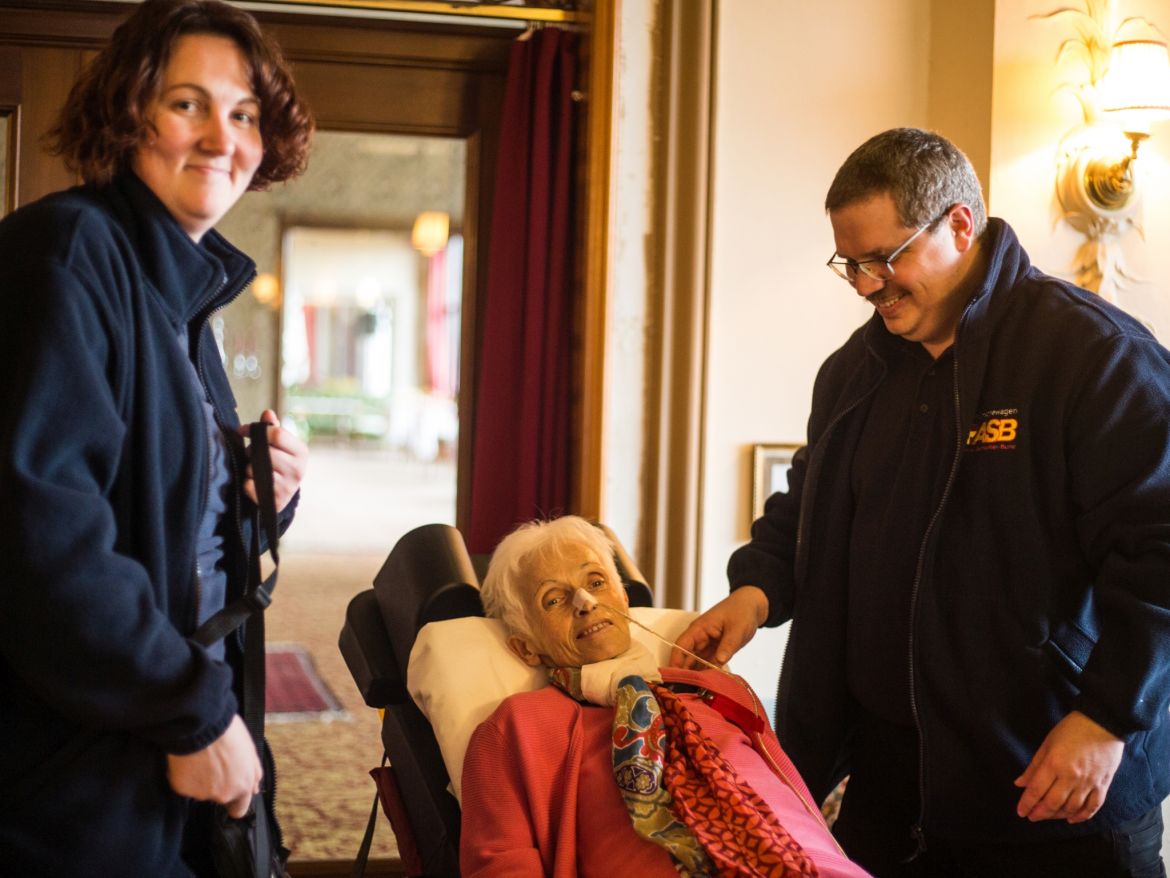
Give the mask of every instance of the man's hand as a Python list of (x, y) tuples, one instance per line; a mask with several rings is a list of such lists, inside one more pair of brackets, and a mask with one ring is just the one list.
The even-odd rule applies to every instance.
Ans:
[(717, 665), (723, 665), (752, 638), (757, 630), (767, 618), (769, 606), (765, 593), (756, 586), (747, 585), (737, 589), (694, 621), (677, 640), (670, 659), (671, 667), (702, 668), (701, 664), (682, 650), (688, 650)]
[(240, 716), (235, 715), (224, 734), (202, 750), (186, 755), (168, 754), (168, 782), (177, 794), (201, 801), (211, 801), (225, 806), (230, 816), (237, 819), (245, 816), (250, 808), (252, 796), (260, 791), (263, 771), (253, 740)]
[[(309, 452), (308, 445), (291, 432), (280, 427), (279, 419), (273, 410), (264, 410), (260, 420), (270, 425), (267, 431), (273, 474), (275, 504), (277, 512), (282, 511), (298, 490), (306, 470)], [(258, 502), (252, 467), (249, 462), (245, 475), (243, 490), (254, 503)], [(247, 438), (249, 430), (248, 424), (240, 427), (240, 434)]]
[(1087, 821), (1100, 809), (1122, 758), (1124, 742), (1081, 712), (1073, 711), (1058, 723), (1046, 737), (1025, 771), (1014, 783), (1025, 789), (1017, 807), (1018, 815), (1032, 821), (1064, 819), (1073, 824)]

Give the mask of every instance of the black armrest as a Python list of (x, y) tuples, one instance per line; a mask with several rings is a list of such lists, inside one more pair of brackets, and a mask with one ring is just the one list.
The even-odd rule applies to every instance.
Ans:
[(371, 707), (380, 708), (405, 701), (409, 697), (385, 628), (374, 590), (367, 589), (354, 596), (347, 606), (345, 622), (339, 636), (339, 647), (348, 668), (366, 704)]

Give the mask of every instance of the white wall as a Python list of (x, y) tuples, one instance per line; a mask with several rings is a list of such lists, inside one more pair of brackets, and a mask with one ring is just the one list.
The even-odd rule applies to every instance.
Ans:
[[(1054, 0), (972, 0), (972, 21), (955, 21), (946, 0), (838, 0), (831, 13), (797, 0), (724, 0), (718, 6), (709, 326), (701, 480), (702, 502), (699, 606), (707, 608), (726, 594), (726, 558), (747, 538), (751, 443), (802, 441), (816, 368), (870, 313), (822, 264), (832, 249), (831, 231), (820, 205), (839, 162), (868, 136), (895, 125), (936, 126), (967, 149), (984, 177), (990, 212), (1010, 221), (1037, 266), (1056, 275), (1068, 272), (1080, 239), (1058, 220), (1052, 185), (1059, 139), (1083, 118), (1078, 103), (1057, 91), (1061, 82), (1079, 74), (1074, 66), (1054, 67), (1058, 43), (1074, 34), (1068, 15), (1053, 21), (1030, 19), (1062, 5)], [(1170, 331), (1170, 123), (1160, 123), (1142, 147), (1139, 172), (1145, 193), (1141, 216), (1147, 243), (1132, 233), (1125, 239), (1126, 259), (1142, 282), (1119, 294), (1117, 303), (1146, 320), (1165, 343)], [(643, 246), (647, 216), (635, 208), (648, 189), (637, 182), (653, 151), (645, 139), (646, 125), (636, 97), (623, 104), (618, 128), (630, 174), (621, 183), (627, 220), (615, 270), (618, 301), (646, 282)], [(767, 700), (773, 695), (786, 630), (762, 632), (732, 663)], [(624, 52), (649, 52), (656, 0), (624, 0)], [(620, 313), (610, 352), (622, 351), (630, 367), (639, 343), (637, 301)], [(1122, 15), (1143, 15), (1170, 33), (1170, 0), (1121, 0)], [(612, 517), (630, 531), (637, 529), (636, 493), (609, 485)], [(608, 434), (610, 457), (632, 463), (632, 441), (619, 429)], [(622, 79), (632, 95), (645, 88), (645, 67), (630, 63)], [(625, 424), (635, 418), (637, 396), (626, 395)], [(983, 25), (994, 7), (993, 42)], [(621, 481), (628, 488), (635, 476), (628, 466)], [(931, 42), (931, 12), (939, 28)]]
[[(799, 0), (723, 0), (718, 6), (713, 135), (710, 295), (700, 482), (702, 487), (698, 606), (706, 608), (726, 594), (726, 558), (749, 536), (750, 446), (758, 442), (803, 442), (812, 384), (819, 365), (870, 313), (822, 264), (832, 250), (832, 234), (821, 204), (834, 172), (850, 151), (874, 133), (895, 125), (935, 125), (969, 148), (980, 166), (991, 160), (985, 183), (991, 213), (1009, 219), (1037, 266), (1055, 275), (1069, 271), (1079, 238), (1059, 222), (1051, 183), (1059, 139), (1082, 118), (1078, 103), (1057, 91), (1061, 82), (1078, 74), (1074, 66), (1054, 67), (1058, 43), (1074, 33), (1068, 16), (1049, 21), (1031, 19), (1059, 6), (1051, 0), (980, 0), (972, 15), (968, 63), (942, 64), (940, 54), (950, 59), (964, 26), (940, 0), (839, 0), (831, 14)], [(647, 282), (644, 246), (647, 232), (645, 172), (653, 152), (643, 108), (658, 0), (623, 0), (618, 143), (619, 169), (624, 168), (615, 215), (626, 220), (615, 249), (614, 305), (608, 354), (626, 377), (637, 372), (645, 320), (638, 290)], [(1170, 334), (1170, 193), (1170, 123), (1161, 123), (1141, 149), (1140, 172), (1146, 192), (1142, 216), (1147, 244), (1131, 233), (1126, 241), (1127, 259), (1141, 282), (1119, 296), (1119, 304), (1151, 323), (1164, 342)], [(610, 465), (605, 513), (632, 544), (639, 515), (636, 466), (641, 444), (629, 436), (642, 397), (626, 390), (621, 417), (608, 420), (607, 456), (627, 466)], [(784, 633), (765, 632), (747, 649), (742, 664), (761, 694), (772, 692)], [(1170, 31), (1170, 0), (1121, 0), (1122, 15), (1143, 15)], [(994, 41), (982, 27), (994, 7)], [(932, 12), (940, 30), (932, 42)]]
[[(749, 445), (761, 442), (803, 442), (816, 368), (872, 311), (823, 265), (833, 250), (832, 233), (823, 209), (823, 198), (835, 172), (848, 153), (871, 135), (893, 126), (926, 124), (929, 0), (840, 0), (828, 16), (822, 7), (797, 0), (736, 0), (720, 4), (717, 31), (711, 283), (702, 482), (703, 490), (699, 605), (706, 608), (727, 594), (725, 568), (729, 554), (749, 536)], [(764, 698), (773, 694), (785, 632), (763, 631), (735, 662)]]

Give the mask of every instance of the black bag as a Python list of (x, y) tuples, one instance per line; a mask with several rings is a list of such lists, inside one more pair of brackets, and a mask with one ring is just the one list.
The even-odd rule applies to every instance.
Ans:
[[(232, 818), (222, 806), (216, 806), (210, 825), (210, 853), (218, 878), (287, 878), (288, 849), (283, 846), (282, 834), (274, 812), (275, 766), (264, 735), (265, 675), (264, 633), (264, 609), (270, 604), (279, 565), (277, 524), (272, 470), (267, 437), (268, 423), (249, 424), (250, 454), (258, 501), (258, 520), (253, 521), (248, 582), (242, 597), (220, 610), (200, 626), (192, 638), (203, 645), (215, 644), (244, 624), (243, 717), (263, 763), (266, 788), (254, 796), (248, 814), (242, 818)], [(260, 533), (263, 528), (274, 567), (270, 575), (262, 581), (260, 565)]]
[(253, 796), (252, 808), (246, 816), (238, 819), (230, 817), (222, 806), (216, 808), (211, 834), (211, 857), (219, 878), (287, 878), (287, 851), (273, 845), (272, 827), (263, 794)]

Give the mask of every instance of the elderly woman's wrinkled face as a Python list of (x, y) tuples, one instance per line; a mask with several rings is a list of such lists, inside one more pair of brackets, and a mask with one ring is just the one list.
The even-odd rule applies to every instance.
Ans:
[[(572, 544), (558, 558), (536, 562), (527, 568), (518, 587), (525, 605), (525, 616), (531, 635), (513, 634), (508, 643), (519, 657), (531, 666), (574, 667), (613, 658), (630, 648), (629, 622), (605, 604), (625, 611), (628, 606), (625, 590), (592, 549), (582, 544)], [(573, 605), (573, 593), (581, 587), (599, 602), (593, 609), (579, 609)]]

